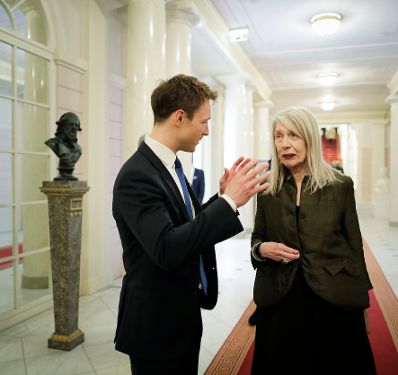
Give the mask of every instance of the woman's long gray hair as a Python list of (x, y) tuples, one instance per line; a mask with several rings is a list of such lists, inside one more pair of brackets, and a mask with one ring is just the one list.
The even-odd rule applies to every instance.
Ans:
[[(321, 145), (320, 133), (317, 121), (311, 111), (303, 107), (291, 107), (278, 113), (274, 118), (272, 122), (272, 135), (274, 138), (277, 122), (283, 125), (289, 130), (303, 139), (306, 145), (307, 149), (306, 163), (308, 168), (309, 180), (307, 188), (311, 193), (329, 184), (339, 181), (338, 174), (323, 160)], [(275, 195), (281, 188), (287, 173), (286, 169), (280, 161), (275, 146), (275, 141), (272, 144), (272, 158), (270, 180), (271, 185), (265, 192)]]

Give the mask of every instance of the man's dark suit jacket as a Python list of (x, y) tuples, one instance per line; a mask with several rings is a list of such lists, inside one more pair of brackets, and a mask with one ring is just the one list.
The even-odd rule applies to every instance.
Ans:
[(202, 203), (205, 191), (205, 182), (204, 171), (200, 169), (196, 168), (194, 168), (194, 172), (192, 184), (192, 188), (199, 202)]
[[(164, 359), (176, 358), (182, 354), (194, 336), (195, 330), (201, 322), (200, 307), (211, 309), (216, 305), (218, 291), (216, 261), (214, 245), (240, 232), (243, 228), (236, 214), (225, 200), (215, 196), (202, 208), (189, 186), (190, 194), (196, 214), (195, 220), (190, 221), (184, 202), (178, 188), (169, 172), (161, 161), (146, 144), (142, 143), (135, 154), (123, 165), (115, 182), (113, 193), (113, 215), (117, 224), (123, 248), (123, 260), (126, 273), (123, 279), (115, 341), (117, 350), (141, 359)], [(207, 297), (199, 287), (199, 253), (202, 257), (209, 285)]]
[(253, 266), (257, 268), (254, 289), (254, 300), (257, 305), (266, 307), (278, 303), (287, 293), (292, 285), (297, 269), (301, 266), (306, 280), (311, 289), (322, 298), (338, 306), (349, 309), (369, 307), (368, 290), (372, 288), (365, 264), (362, 240), (357, 215), (352, 178), (338, 174), (338, 178), (343, 181), (325, 187), (312, 194), (306, 190), (308, 175), (304, 178), (302, 186), (299, 216), (296, 218), (296, 183), (289, 175), (275, 197), (270, 194), (258, 194), (257, 210), (252, 238), (252, 246), (257, 243), (270, 241), (282, 243), (300, 251), (300, 258), (287, 264), (268, 259), (261, 263), (252, 257)]

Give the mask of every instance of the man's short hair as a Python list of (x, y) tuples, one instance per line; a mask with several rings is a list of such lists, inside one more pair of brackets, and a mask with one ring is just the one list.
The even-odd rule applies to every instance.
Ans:
[(165, 120), (175, 111), (181, 109), (187, 113), (188, 118), (192, 119), (195, 112), (206, 100), (215, 100), (217, 96), (216, 92), (211, 90), (209, 86), (203, 82), (199, 81), (196, 77), (180, 74), (165, 81), (160, 81), (159, 85), (153, 92), (151, 98), (151, 103), (155, 122), (161, 122)]

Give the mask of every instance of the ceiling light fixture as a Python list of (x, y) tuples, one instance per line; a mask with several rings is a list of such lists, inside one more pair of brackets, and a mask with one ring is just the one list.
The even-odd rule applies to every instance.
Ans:
[(336, 103), (332, 101), (327, 101), (329, 102), (322, 102), (321, 104), (321, 108), (325, 111), (330, 111), (334, 109), (336, 104)]
[(248, 28), (246, 27), (242, 27), (240, 28), (230, 29), (229, 32), (230, 41), (233, 42), (240, 42), (247, 41), (248, 39)]
[(330, 35), (335, 33), (339, 28), (342, 17), (339, 13), (321, 13), (313, 16), (310, 20), (312, 27), (314, 31), (321, 35)]
[(338, 74), (333, 72), (328, 72), (330, 73), (321, 73), (317, 76), (319, 83), (323, 86), (328, 87), (333, 85), (336, 83), (337, 79), (339, 76)]

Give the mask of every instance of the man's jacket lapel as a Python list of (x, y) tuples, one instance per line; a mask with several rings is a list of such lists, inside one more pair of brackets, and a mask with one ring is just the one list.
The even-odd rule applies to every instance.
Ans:
[(174, 201), (175, 201), (176, 205), (186, 221), (190, 220), (184, 201), (181, 195), (180, 191), (171, 175), (163, 163), (150, 148), (150, 147), (143, 142), (140, 146), (138, 150), (144, 154), (145, 156), (151, 163), (159, 172), (167, 190), (170, 196), (172, 196)]

